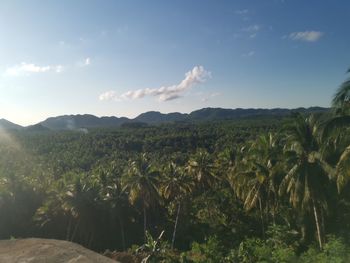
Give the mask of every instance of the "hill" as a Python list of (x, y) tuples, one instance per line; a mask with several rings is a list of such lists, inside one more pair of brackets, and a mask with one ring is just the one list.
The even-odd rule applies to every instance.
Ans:
[(56, 117), (52, 117), (40, 123), (41, 126), (54, 130), (75, 130), (87, 128), (101, 128), (120, 127), (121, 125), (137, 123), (152, 124), (179, 122), (207, 121), (224, 120), (232, 120), (246, 118), (280, 116), (280, 117), (287, 116), (293, 112), (311, 113), (322, 112), (326, 112), (330, 109), (319, 107), (312, 107), (310, 108), (284, 109), (283, 108), (267, 109), (243, 109), (239, 108), (235, 109), (211, 108), (205, 108), (191, 112), (190, 114), (177, 112), (164, 114), (156, 111), (145, 112), (133, 119), (129, 119), (125, 117), (117, 118), (119, 117), (97, 117), (93, 115), (65, 115)]
[(19, 125), (13, 123), (5, 119), (0, 119), (0, 129), (4, 129), (9, 130), (7, 129), (18, 130), (23, 128), (23, 127)]
[(143, 113), (136, 117), (133, 121), (143, 122), (145, 123), (152, 124), (168, 122), (172, 122), (183, 121), (187, 119), (188, 119), (188, 114), (177, 113), (179, 112), (164, 114), (159, 112), (153, 111), (148, 111), (150, 112)]
[(287, 116), (293, 112), (297, 112), (309, 114), (312, 113), (325, 112), (329, 110), (328, 108), (316, 107), (312, 107), (308, 108), (304, 108), (288, 109), (282, 108), (264, 109), (256, 108), (258, 109), (252, 108), (244, 109), (240, 108), (234, 109), (212, 108), (205, 108), (191, 112), (189, 116), (191, 120), (205, 121), (216, 120), (228, 120), (246, 118), (264, 116)]
[(89, 128), (112, 127), (117, 127), (124, 123), (131, 121), (127, 118), (107, 117), (101, 117), (101, 118), (88, 114), (83, 115), (65, 115), (56, 117), (52, 117), (47, 119), (39, 124), (47, 128), (54, 130), (74, 130), (84, 128)]
[(26, 131), (35, 132), (41, 132), (50, 131), (50, 129), (46, 127), (45, 127), (39, 123), (37, 124), (28, 126), (24, 128)]

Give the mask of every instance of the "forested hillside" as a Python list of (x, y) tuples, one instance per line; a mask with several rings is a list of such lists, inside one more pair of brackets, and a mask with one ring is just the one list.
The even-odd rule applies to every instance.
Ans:
[(152, 125), (125, 125), (118, 128), (68, 131), (51, 131), (43, 128), (2, 131), (0, 137), (0, 239), (31, 237), (57, 238), (73, 241), (100, 252), (107, 250), (128, 251), (136, 257), (146, 257), (152, 262), (347, 262), (350, 258), (350, 208), (349, 183), (350, 173), (349, 92), (350, 86), (348, 80), (340, 87), (333, 100), (333, 111), (329, 113), (295, 113), (288, 116), (275, 116), (234, 120), (205, 121), (197, 123), (180, 123)]
[(165, 114), (153, 111), (143, 113), (133, 119), (122, 117), (119, 118), (114, 116), (108, 117), (95, 117), (97, 116), (87, 114), (83, 115), (66, 115), (54, 117), (51, 117), (37, 124), (48, 129), (55, 130), (70, 130), (96, 128), (113, 128), (131, 124), (152, 124), (150, 125), (158, 124), (180, 122), (185, 122), (190, 123), (207, 121), (230, 120), (239, 120), (249, 118), (260, 118), (285, 117), (295, 112), (298, 112), (306, 114), (317, 113), (324, 113), (329, 111), (329, 108), (315, 107), (311, 107), (309, 108), (283, 109), (284, 108), (266, 109), (241, 109), (205, 108), (194, 111), (188, 114), (186, 113), (177, 113), (179, 112)]

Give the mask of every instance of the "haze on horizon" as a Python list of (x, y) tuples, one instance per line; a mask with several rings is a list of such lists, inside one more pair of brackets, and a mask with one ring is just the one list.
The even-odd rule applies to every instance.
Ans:
[(0, 117), (22, 125), (33, 124), (52, 116), (67, 114), (89, 113), (99, 116), (134, 117), (143, 112), (152, 110), (163, 112), (188, 112), (205, 107), (242, 108), (290, 108), (316, 106), (329, 106), (332, 95), (343, 80), (347, 77), (345, 73), (350, 64), (350, 28), (347, 23), (350, 10), (350, 2), (345, 0), (334, 1), (270, 0), (237, 1), (183, 0), (177, 1), (159, 0), (151, 1), (91, 1), (38, 1), (3, 0), (0, 4), (0, 29), (3, 35), (0, 45)]

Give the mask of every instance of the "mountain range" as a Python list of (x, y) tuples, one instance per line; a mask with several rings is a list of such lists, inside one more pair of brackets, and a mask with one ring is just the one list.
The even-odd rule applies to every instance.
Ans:
[(23, 127), (14, 123), (11, 122), (5, 119), (0, 119), (0, 130), (3, 129), (22, 129)]
[(151, 111), (143, 113), (133, 119), (122, 117), (119, 118), (114, 116), (108, 117), (98, 117), (90, 114), (78, 115), (64, 115), (55, 117), (51, 117), (37, 124), (25, 127), (13, 123), (4, 119), (0, 119), (0, 129), (13, 129), (17, 130), (22, 129), (37, 131), (50, 130), (68, 130), (83, 129), (96, 128), (119, 127), (123, 125), (135, 123), (144, 124), (156, 124), (178, 122), (193, 122), (204, 121), (227, 120), (232, 120), (258, 117), (281, 116), (279, 117), (287, 116), (294, 112), (299, 112), (308, 114), (313, 113), (325, 112), (329, 111), (329, 108), (317, 107), (312, 107), (306, 108), (287, 109), (283, 108), (263, 109), (257, 109), (253, 108), (249, 109), (243, 109), (239, 108), (235, 109), (211, 108), (205, 108), (191, 112), (190, 114), (177, 112), (164, 114), (156, 111)]

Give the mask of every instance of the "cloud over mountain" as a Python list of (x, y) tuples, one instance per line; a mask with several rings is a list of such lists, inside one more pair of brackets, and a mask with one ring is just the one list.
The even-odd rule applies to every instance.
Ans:
[(129, 99), (133, 100), (142, 98), (146, 96), (150, 96), (157, 97), (159, 101), (168, 101), (176, 99), (183, 96), (184, 93), (189, 90), (195, 85), (205, 82), (209, 78), (211, 77), (211, 73), (209, 71), (205, 70), (203, 66), (195, 66), (193, 69), (185, 74), (185, 78), (179, 83), (174, 85), (168, 86), (164, 86), (157, 88), (148, 88), (144, 89), (132, 90), (126, 92), (118, 96), (118, 94), (113, 90), (102, 93), (99, 97), (99, 100), (103, 101), (106, 100), (122, 100)]

